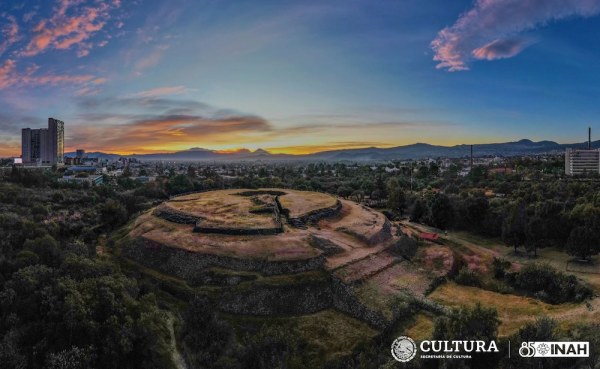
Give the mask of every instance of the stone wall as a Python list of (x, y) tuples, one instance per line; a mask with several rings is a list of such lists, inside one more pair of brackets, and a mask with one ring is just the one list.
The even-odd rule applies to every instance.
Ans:
[[(383, 329), (391, 324), (381, 314), (366, 307), (354, 296), (352, 289), (337, 278), (329, 274), (321, 279), (289, 284), (273, 285), (246, 280), (246, 282), (225, 285), (217, 300), (217, 306), (221, 311), (243, 315), (298, 315), (314, 313), (326, 309), (333, 308), (369, 324), (378, 329)], [(122, 244), (122, 255), (152, 269), (186, 280), (192, 285), (206, 283), (206, 269), (213, 267), (219, 267), (227, 269), (259, 272), (266, 276), (284, 274), (291, 274), (324, 269), (325, 258), (321, 256), (306, 260), (294, 261), (271, 262), (262, 260), (248, 260), (212, 255), (204, 255), (162, 245), (153, 241), (140, 239)]]
[(202, 226), (202, 221), (198, 221), (193, 229), (193, 232), (202, 233), (218, 234), (237, 235), (271, 235), (278, 234), (283, 232), (283, 227), (280, 223), (278, 226), (267, 228), (237, 228), (215, 227), (208, 227)]
[(161, 204), (154, 210), (153, 215), (171, 222), (181, 224), (196, 224), (199, 220), (199, 218), (180, 211), (174, 209), (165, 204)]
[(336, 200), (335, 205), (331, 207), (319, 209), (314, 210), (301, 216), (300, 218), (303, 222), (308, 223), (315, 223), (322, 219), (334, 216), (338, 214), (342, 208), (342, 204), (340, 200)]
[(202, 279), (203, 272), (206, 268), (215, 267), (220, 267), (228, 269), (259, 272), (265, 275), (290, 274), (321, 269), (325, 261), (324, 255), (302, 260), (278, 261), (270, 261), (262, 259), (242, 259), (231, 257), (197, 253), (177, 248), (172, 248), (141, 237), (137, 240), (125, 243), (122, 247), (123, 255), (143, 265), (186, 280), (193, 283)]
[(256, 285), (243, 289), (234, 289), (223, 294), (218, 301), (218, 308), (222, 311), (242, 315), (258, 315), (262, 316), (275, 315), (299, 315), (310, 314), (327, 309), (333, 308), (355, 318), (365, 322), (378, 329), (385, 329), (390, 323), (381, 314), (366, 307), (354, 296), (350, 288), (338, 279), (329, 275), (326, 280), (321, 282), (310, 282), (305, 284), (274, 286)]
[(325, 283), (308, 283), (299, 285), (287, 286), (253, 286), (245, 291), (240, 291), (236, 289), (225, 293), (219, 297), (217, 304), (219, 310), (225, 312), (243, 315), (257, 315), (261, 316), (274, 315), (299, 315), (315, 313), (331, 307), (331, 289), (329, 284)]
[(391, 229), (391, 224), (386, 218), (381, 228), (377, 231), (371, 234), (359, 233), (355, 230), (351, 228), (345, 227), (340, 227), (335, 230), (346, 233), (353, 236), (371, 246), (379, 244), (392, 238)]
[(283, 215), (288, 219), (288, 223), (292, 224), (296, 224), (315, 223), (322, 219), (334, 216), (338, 214), (342, 208), (342, 204), (340, 200), (336, 200), (335, 206), (325, 208), (317, 209), (309, 212), (299, 217), (295, 218), (291, 218), (289, 214), (289, 210), (283, 207), (280, 202), (279, 197), (280, 196), (276, 196), (275, 199), (276, 206)]

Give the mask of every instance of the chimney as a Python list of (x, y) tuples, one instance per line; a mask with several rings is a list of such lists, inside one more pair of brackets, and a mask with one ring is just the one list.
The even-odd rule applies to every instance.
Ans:
[(589, 126), (588, 129), (588, 149), (591, 150), (591, 126)]
[(473, 165), (473, 145), (470, 145), (470, 168), (472, 171)]

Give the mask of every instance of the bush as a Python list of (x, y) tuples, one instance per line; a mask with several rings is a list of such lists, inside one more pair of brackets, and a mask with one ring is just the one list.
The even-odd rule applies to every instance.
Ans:
[(455, 278), (455, 282), (462, 285), (469, 286), (477, 287), (481, 286), (481, 282), (478, 274), (474, 272), (467, 267), (462, 267), (458, 273)]
[(402, 236), (392, 247), (392, 251), (396, 254), (401, 256), (409, 260), (416, 254), (418, 246), (418, 242), (412, 238), (407, 236)]
[(499, 279), (505, 278), (504, 277), (506, 273), (506, 270), (510, 268), (511, 264), (510, 262), (502, 258), (494, 258), (492, 263), (492, 267), (494, 275), (494, 278)]
[(557, 304), (567, 302), (580, 302), (585, 300), (593, 295), (592, 289), (583, 284), (574, 275), (567, 275), (554, 269), (551, 265), (533, 263), (525, 266), (518, 272), (506, 274), (505, 281), (514, 288), (553, 304)]
[(128, 214), (126, 209), (123, 205), (118, 202), (114, 200), (110, 199), (105, 204), (101, 206), (99, 213), (100, 213), (100, 219), (103, 224), (110, 228), (116, 228), (126, 223), (128, 219)]
[(441, 285), (447, 282), (447, 281), (446, 277), (442, 276), (437, 276), (439, 277), (434, 278), (431, 282), (427, 288), (426, 292), (425, 290), (425, 295), (429, 295), (431, 293)]

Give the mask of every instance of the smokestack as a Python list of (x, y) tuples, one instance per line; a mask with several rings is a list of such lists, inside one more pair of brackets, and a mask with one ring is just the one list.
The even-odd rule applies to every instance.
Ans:
[(472, 171), (473, 165), (473, 145), (470, 145), (470, 168)]
[(588, 129), (588, 149), (591, 150), (591, 126), (589, 126)]

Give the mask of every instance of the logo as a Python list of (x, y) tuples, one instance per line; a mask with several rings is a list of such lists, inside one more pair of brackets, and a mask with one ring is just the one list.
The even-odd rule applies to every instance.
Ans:
[(417, 346), (415, 342), (410, 337), (404, 336), (400, 336), (392, 343), (391, 350), (392, 355), (394, 359), (400, 362), (407, 362), (411, 360), (416, 356), (417, 350)]
[(543, 356), (549, 353), (550, 352), (550, 348), (547, 344), (543, 343), (537, 346), (537, 352), (541, 355)]
[(520, 356), (529, 358), (532, 357), (589, 357), (589, 342), (568, 342), (523, 342), (519, 350)]

